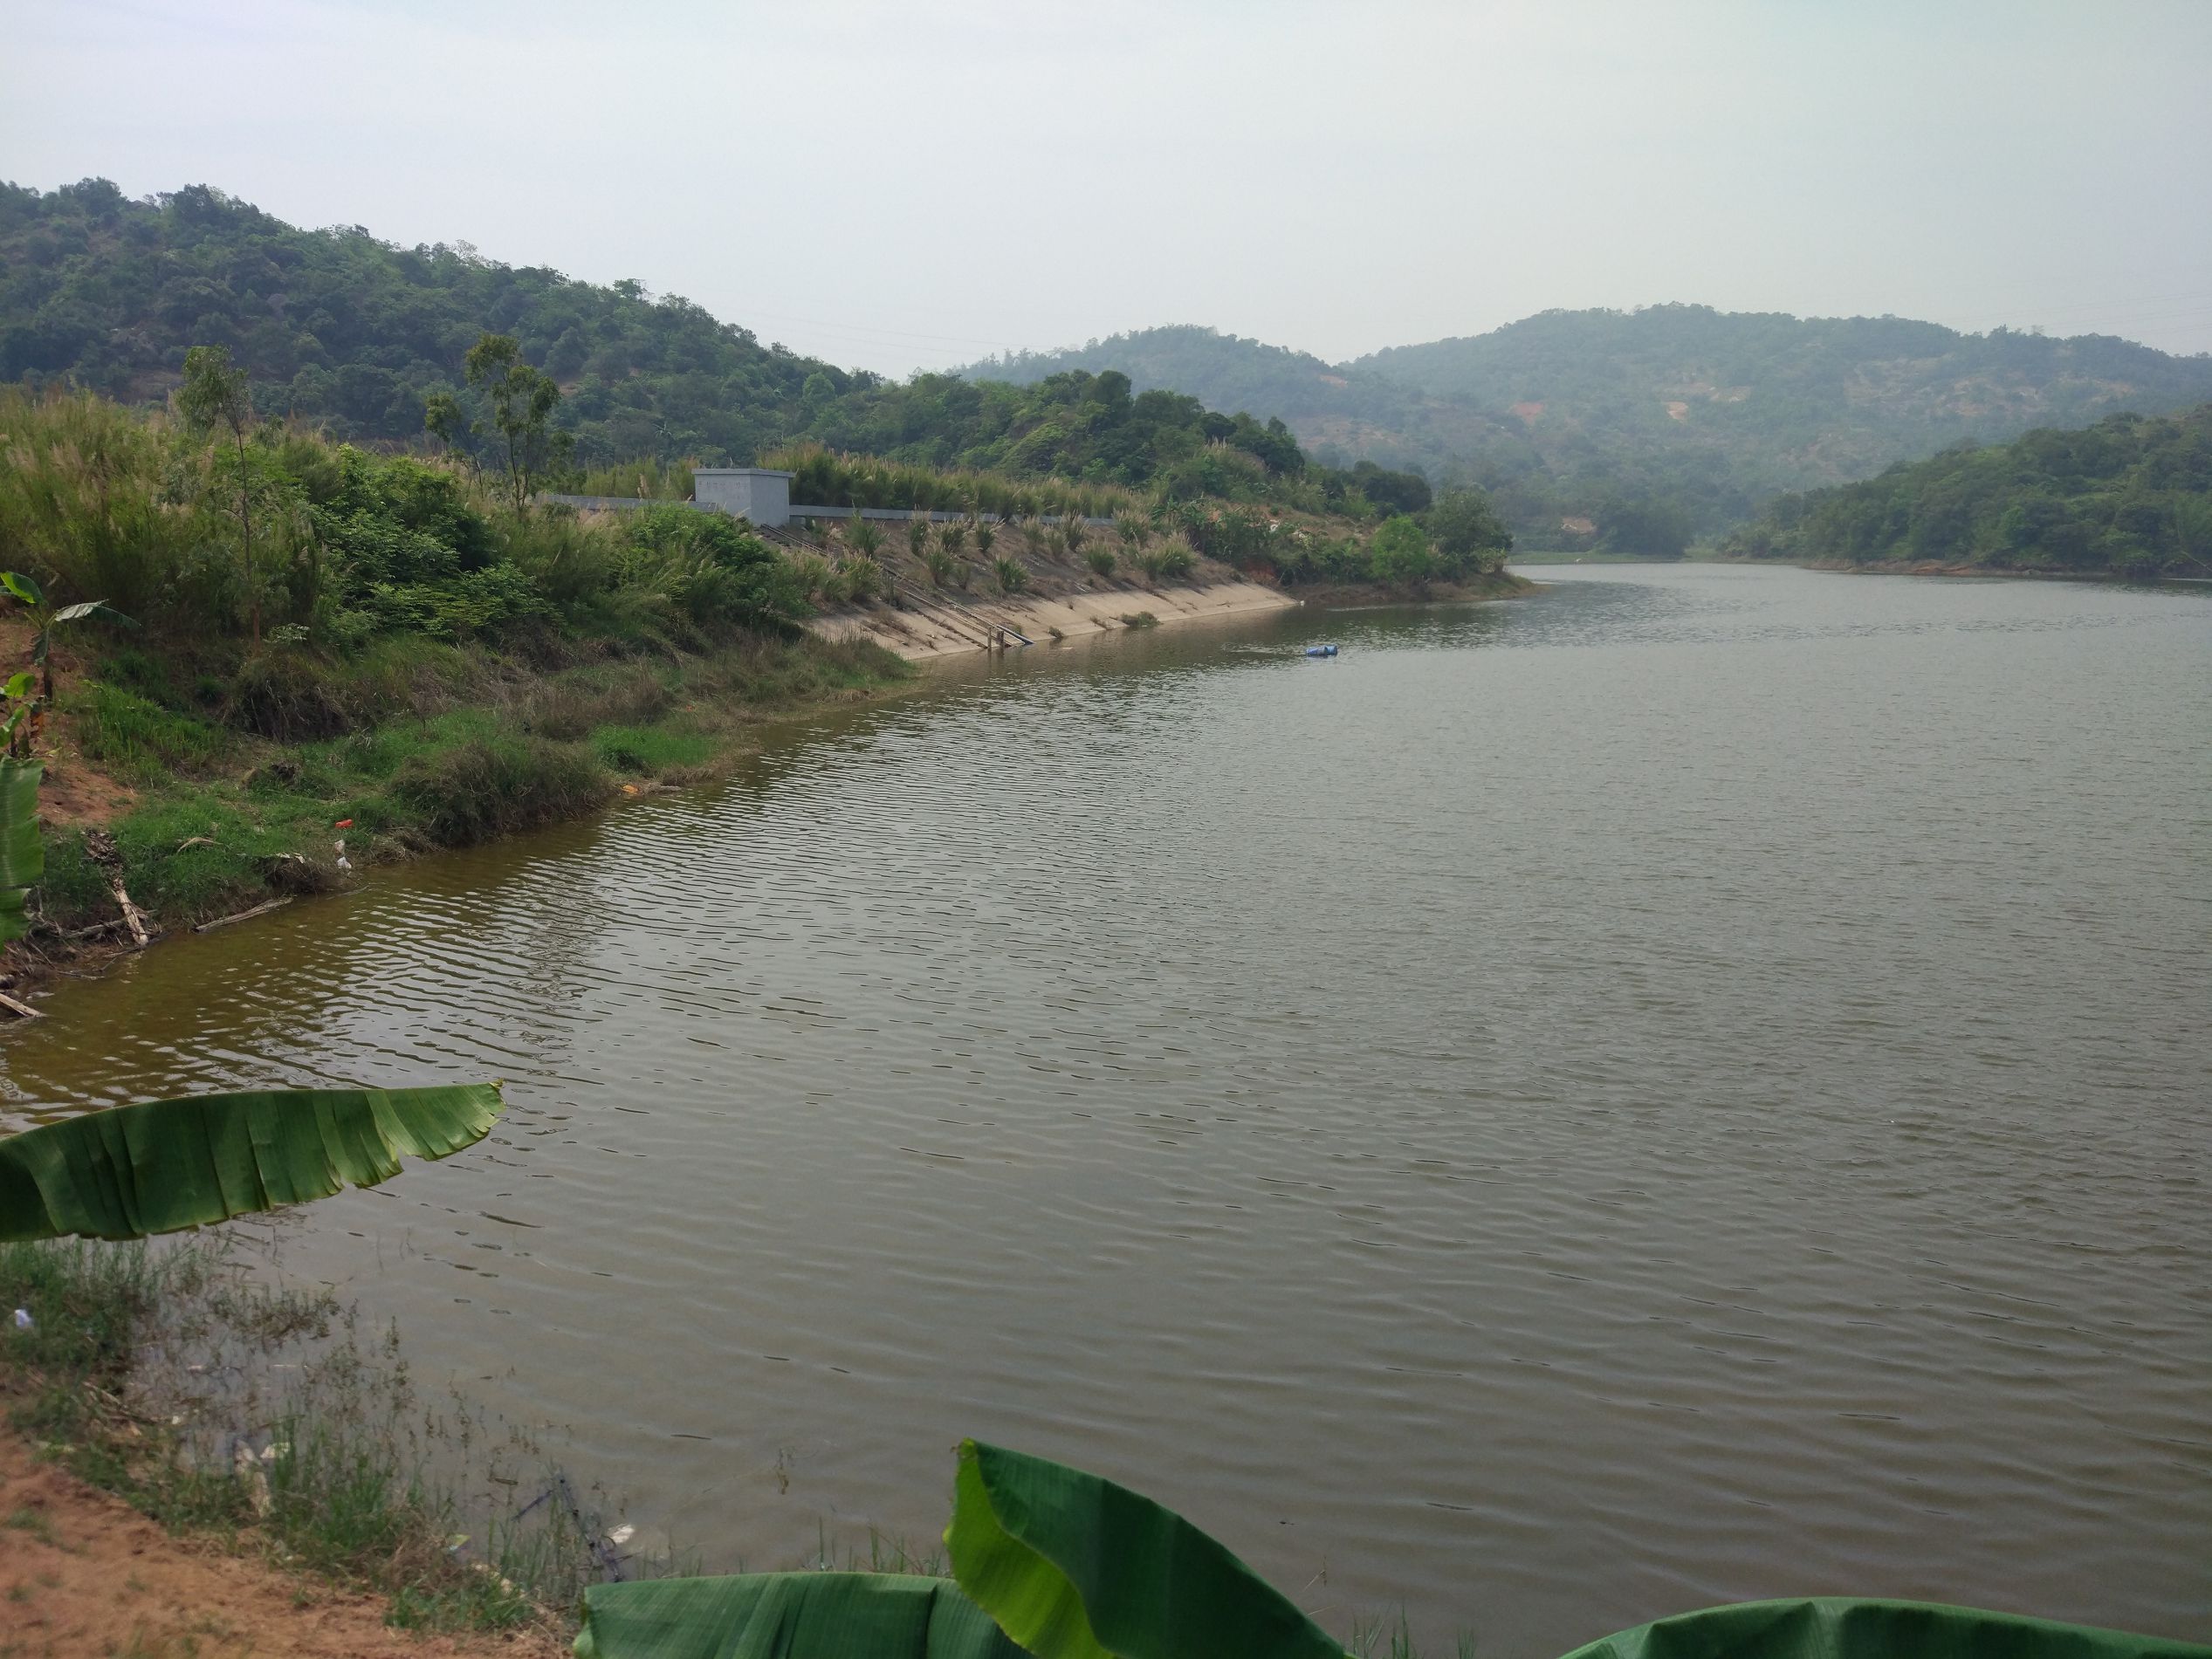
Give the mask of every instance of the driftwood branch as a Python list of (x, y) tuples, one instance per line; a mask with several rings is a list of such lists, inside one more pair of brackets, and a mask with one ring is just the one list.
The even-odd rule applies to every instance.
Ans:
[(34, 1019), (45, 1017), (40, 1011), (5, 993), (0, 993), (0, 1008), (25, 1019)]
[(292, 900), (289, 897), (279, 897), (235, 914), (217, 918), (196, 925), (191, 930), (196, 933), (202, 933), (264, 915), (291, 903)]
[(130, 898), (123, 882), (121, 857), (112, 835), (97, 829), (86, 832), (85, 845), (88, 858), (102, 870), (135, 946), (142, 949), (151, 942), (151, 935), (145, 915)]

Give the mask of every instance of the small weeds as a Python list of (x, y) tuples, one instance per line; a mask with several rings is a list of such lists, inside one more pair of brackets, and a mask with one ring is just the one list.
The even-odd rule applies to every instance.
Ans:
[[(273, 1290), (256, 1285), (219, 1232), (168, 1244), (62, 1243), (0, 1246), (0, 1300), (31, 1310), (35, 1325), (0, 1346), (0, 1375), (12, 1385), (15, 1423), (89, 1483), (115, 1492), (170, 1528), (260, 1536), (290, 1562), (390, 1596), (389, 1622), (427, 1630), (510, 1628), (546, 1620), (545, 1608), (571, 1606), (594, 1573), (588, 1523), (568, 1501), (537, 1504), (519, 1518), (512, 1492), (537, 1486), (567, 1492), (526, 1436), (498, 1432), (457, 1395), (439, 1407), (419, 1398), (395, 1331), (372, 1340), (329, 1294)], [(0, 1525), (55, 1543), (44, 1516), (19, 1510)]]
[(1143, 629), (1158, 626), (1158, 618), (1148, 610), (1121, 614), (1119, 620), (1126, 628)]
[(10, 1514), (0, 1524), (8, 1529), (26, 1533), (49, 1547), (60, 1548), (59, 1541), (47, 1518), (35, 1511), (19, 1508)]

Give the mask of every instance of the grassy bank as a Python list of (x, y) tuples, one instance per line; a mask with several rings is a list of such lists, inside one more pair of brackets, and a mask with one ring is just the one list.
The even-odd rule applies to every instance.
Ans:
[[(0, 1333), (0, 1402), (12, 1428), (80, 1480), (123, 1499), (169, 1530), (388, 1600), (386, 1623), (418, 1631), (557, 1631), (594, 1572), (596, 1531), (526, 1437), (496, 1431), (460, 1398), (422, 1398), (393, 1334), (368, 1333), (329, 1295), (268, 1290), (211, 1233), (164, 1245), (72, 1243), (0, 1245), (0, 1308), (24, 1310), (31, 1325)], [(31, 1514), (16, 1524), (52, 1535), (60, 1522)], [(554, 1496), (516, 1515), (539, 1490)]]
[(578, 815), (623, 794), (704, 779), (745, 751), (759, 721), (799, 709), (863, 697), (904, 677), (903, 664), (869, 644), (746, 632), (697, 650), (635, 655), (608, 643), (544, 641), (527, 652), (399, 636), (375, 641), (348, 658), (274, 648), (228, 676), (194, 673), (178, 659), (128, 648), (74, 667), (45, 739), (48, 864), (31, 946), (50, 950), (61, 935), (120, 920), (101, 840), (110, 839), (132, 899), (171, 930), (241, 910), (273, 895), (323, 890), (342, 883), (341, 856), (353, 866), (483, 841)]

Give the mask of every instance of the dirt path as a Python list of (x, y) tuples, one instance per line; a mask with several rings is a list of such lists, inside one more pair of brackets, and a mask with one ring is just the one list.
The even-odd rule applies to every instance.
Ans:
[(0, 1659), (272, 1659), (296, 1655), (304, 1659), (554, 1659), (568, 1651), (565, 1642), (538, 1632), (514, 1636), (420, 1637), (386, 1626), (381, 1599), (342, 1590), (173, 1537), (124, 1504), (36, 1459), (18, 1436), (0, 1428)]

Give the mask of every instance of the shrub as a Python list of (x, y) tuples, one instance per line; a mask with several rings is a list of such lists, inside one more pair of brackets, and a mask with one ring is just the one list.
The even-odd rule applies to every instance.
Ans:
[(1369, 559), (1373, 579), (1383, 582), (1404, 584), (1423, 581), (1435, 572), (1435, 561), (1425, 536), (1416, 520), (1401, 513), (1387, 520), (1374, 534), (1370, 543)]
[(1080, 512), (1071, 511), (1062, 516), (1059, 527), (1061, 542), (1066, 551), (1071, 557), (1077, 554), (1083, 546), (1088, 529), (1084, 518)]
[(236, 727), (280, 741), (312, 740), (342, 735), (358, 723), (361, 714), (337, 669), (325, 659), (300, 648), (272, 648), (246, 660), (233, 679), (226, 719)]
[(500, 554), (506, 563), (523, 572), (557, 613), (571, 617), (619, 582), (621, 566), (615, 552), (617, 543), (600, 516), (588, 524), (571, 511), (543, 510), (521, 518), (509, 517), (498, 522), (495, 529)]
[(924, 566), (933, 586), (941, 589), (952, 582), (957, 562), (952, 555), (939, 546), (931, 545), (919, 555)]
[(393, 778), (389, 792), (420, 817), (428, 833), (440, 844), (455, 847), (470, 845), (569, 817), (606, 799), (610, 788), (607, 776), (589, 751), (533, 737), (471, 741), (434, 755), (412, 757)]
[(1016, 559), (1003, 557), (995, 560), (993, 566), (994, 577), (1001, 594), (1012, 595), (1024, 591), (1028, 586), (1028, 572)]
[(1116, 564), (1116, 555), (1112, 548), (1101, 545), (1085, 549), (1084, 559), (1091, 573), (1103, 579), (1109, 579), (1113, 575)]
[(939, 545), (946, 553), (958, 557), (965, 545), (968, 527), (965, 520), (954, 519), (946, 522), (938, 527)]
[(628, 584), (664, 595), (695, 621), (703, 623), (792, 620), (803, 613), (804, 593), (790, 566), (743, 521), (724, 515), (670, 504), (630, 514), (623, 578)]
[(1178, 536), (1170, 539), (1156, 551), (1155, 573), (1171, 580), (1181, 580), (1188, 578), (1195, 567), (1196, 557), (1189, 545)]
[(840, 561), (837, 568), (846, 596), (856, 601), (881, 597), (885, 586), (881, 568), (871, 559), (855, 556)]
[(811, 603), (833, 602), (831, 590), (836, 582), (834, 569), (828, 560), (815, 553), (802, 552), (791, 556), (787, 562), (790, 580), (796, 590)]
[(1439, 565), (1445, 575), (1456, 577), (1473, 572), (1491, 572), (1501, 568), (1513, 546), (1513, 535), (1492, 508), (1488, 497), (1480, 490), (1451, 490), (1439, 497), (1423, 518), (1433, 540)]

